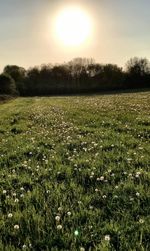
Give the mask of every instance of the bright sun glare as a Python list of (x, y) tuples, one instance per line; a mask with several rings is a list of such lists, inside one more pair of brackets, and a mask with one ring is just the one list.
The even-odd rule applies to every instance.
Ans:
[(69, 46), (78, 46), (86, 42), (90, 36), (91, 35), (92, 25), (90, 18), (86, 12), (80, 8), (76, 7), (68, 7), (61, 11), (56, 18), (55, 25), (55, 31), (57, 40), (61, 41), (64, 45)]

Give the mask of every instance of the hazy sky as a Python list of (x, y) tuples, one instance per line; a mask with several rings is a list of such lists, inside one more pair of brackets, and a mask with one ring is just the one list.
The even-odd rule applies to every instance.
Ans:
[[(59, 63), (66, 62), (76, 57), (93, 57), (97, 62), (104, 63), (116, 63), (121, 66), (131, 57), (135, 56), (146, 57), (150, 59), (150, 0), (68, 0), (0, 0), (0, 69), (1, 71), (6, 64), (16, 64), (26, 68), (30, 66), (39, 65), (43, 63)], [(89, 15), (93, 22), (93, 33), (89, 42), (83, 46), (72, 48), (67, 48), (54, 38), (53, 30), (54, 22), (54, 18), (61, 9), (71, 4), (69, 3), (75, 3), (75, 5), (80, 5)]]

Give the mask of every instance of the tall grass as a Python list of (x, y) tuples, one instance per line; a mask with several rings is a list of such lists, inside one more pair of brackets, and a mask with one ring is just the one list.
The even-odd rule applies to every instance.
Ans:
[(81, 97), (21, 98), (0, 105), (0, 188), (1, 207), (0, 220), (0, 250), (12, 251), (27, 250), (45, 251), (50, 250), (81, 250), (98, 250), (107, 251), (111, 250), (132, 251), (150, 250), (150, 188), (150, 174), (149, 170), (150, 164), (150, 93)]

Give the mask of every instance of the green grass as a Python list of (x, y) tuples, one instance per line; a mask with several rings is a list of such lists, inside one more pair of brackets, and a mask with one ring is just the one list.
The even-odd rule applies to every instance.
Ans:
[(0, 250), (12, 251), (27, 250), (43, 251), (68, 250), (94, 250), (107, 251), (111, 250), (132, 251), (150, 251), (150, 169), (150, 92), (146, 93), (91, 96), (81, 97), (19, 98), (0, 105), (0, 194), (1, 200), (0, 223)]

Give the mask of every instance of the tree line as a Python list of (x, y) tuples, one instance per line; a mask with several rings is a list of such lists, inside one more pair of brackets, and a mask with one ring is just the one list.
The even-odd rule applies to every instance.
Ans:
[(118, 66), (114, 64), (103, 64), (95, 63), (94, 59), (82, 58), (76, 58), (69, 62), (59, 65), (42, 65), (39, 67), (32, 67), (27, 70), (21, 67), (14, 65), (8, 65), (4, 68), (3, 72), (0, 76), (0, 94), (4, 94), (25, 96), (63, 94), (88, 93), (104, 91), (120, 90), (127, 89), (150, 88), (150, 63), (148, 59), (144, 58), (136, 58), (132, 58), (126, 63), (125, 70)]

